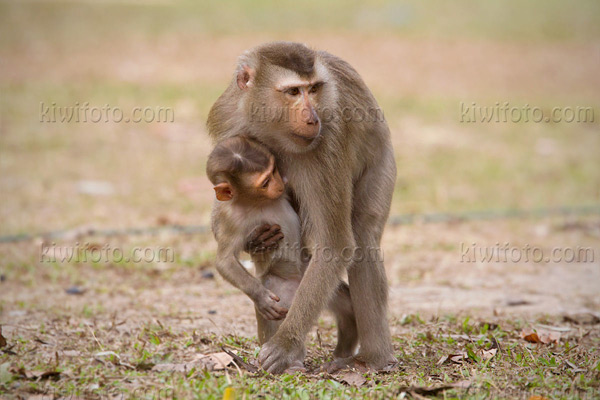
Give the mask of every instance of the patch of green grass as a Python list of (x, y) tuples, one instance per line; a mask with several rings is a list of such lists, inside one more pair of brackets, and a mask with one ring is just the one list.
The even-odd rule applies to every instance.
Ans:
[[(271, 376), (263, 373), (250, 373), (232, 366), (223, 371), (190, 370), (184, 373), (151, 371), (153, 365), (164, 363), (181, 363), (195, 355), (221, 352), (221, 346), (235, 351), (247, 363), (256, 362), (258, 343), (254, 337), (200, 332), (182, 327), (177, 321), (195, 317), (194, 313), (183, 315), (176, 311), (157, 313), (150, 319), (140, 318), (136, 323), (124, 325), (127, 321), (99, 303), (82, 298), (83, 308), (74, 312), (60, 305), (50, 308), (42, 304), (21, 304), (30, 317), (19, 323), (18, 334), (6, 334), (11, 352), (0, 354), (0, 395), (8, 399), (35, 394), (76, 395), (87, 397), (118, 395), (140, 397), (158, 395), (179, 398), (222, 398), (227, 390), (233, 390), (236, 398), (261, 396), (265, 398), (395, 398), (410, 390), (426, 390), (467, 380), (471, 383), (469, 389), (452, 388), (437, 393), (432, 397), (477, 399), (526, 397), (533, 395), (573, 399), (592, 396), (600, 387), (599, 347), (600, 339), (598, 325), (580, 326), (565, 323), (550, 316), (534, 320), (521, 317), (484, 319), (468, 314), (459, 315), (451, 314), (430, 318), (414, 313), (391, 321), (395, 353), (400, 363), (398, 370), (383, 374), (365, 374), (366, 382), (358, 388), (342, 383), (342, 376), (320, 373), (318, 367), (331, 358), (336, 329), (331, 320), (320, 320), (317, 326), (317, 340), (309, 339), (306, 363), (309, 374)], [(102, 274), (91, 266), (66, 264), (63, 269), (77, 271), (80, 278), (93, 273), (99, 286), (115, 280), (116, 272), (131, 285), (152, 285), (152, 280), (136, 277), (144, 274), (143, 268), (117, 267)], [(520, 336), (521, 329), (535, 323), (558, 325), (571, 328), (556, 345), (526, 343)], [(60, 371), (59, 379), (34, 381), (24, 377), (20, 371), (54, 371)], [(119, 355), (95, 356), (99, 351), (111, 351)], [(153, 306), (136, 307), (144, 316)], [(78, 350), (78, 356), (64, 355), (66, 350)], [(50, 279), (38, 273), (35, 279)], [(497, 351), (490, 357), (485, 357), (491, 349)], [(180, 268), (179, 273), (186, 273), (190, 268)], [(11, 302), (11, 310), (20, 304)], [(25, 329), (35, 323), (35, 329)]]

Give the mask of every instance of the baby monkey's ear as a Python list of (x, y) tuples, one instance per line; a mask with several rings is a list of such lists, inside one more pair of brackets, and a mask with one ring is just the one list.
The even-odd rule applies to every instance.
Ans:
[(232, 199), (234, 195), (232, 188), (230, 184), (226, 182), (224, 182), (214, 186), (214, 189), (216, 194), (216, 198), (220, 201), (228, 201)]

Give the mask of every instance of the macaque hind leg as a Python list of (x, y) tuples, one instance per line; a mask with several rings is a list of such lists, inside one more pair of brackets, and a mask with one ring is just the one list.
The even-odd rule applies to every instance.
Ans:
[(391, 339), (387, 318), (388, 285), (380, 245), (380, 241), (388, 214), (394, 187), (395, 167), (393, 153), (382, 154), (378, 164), (369, 169), (355, 185), (355, 194), (352, 220), (355, 239), (359, 250), (353, 257), (352, 264), (348, 271), (348, 275), (352, 304), (356, 317), (360, 346), (356, 359), (363, 362), (371, 369), (377, 370), (384, 369), (397, 362), (393, 354)]
[(329, 304), (328, 308), (334, 313), (336, 320), (338, 334), (337, 339), (337, 343), (334, 353), (334, 358), (345, 358), (354, 355), (358, 344), (358, 333), (355, 316), (353, 311), (349, 288), (345, 282), (341, 282)]

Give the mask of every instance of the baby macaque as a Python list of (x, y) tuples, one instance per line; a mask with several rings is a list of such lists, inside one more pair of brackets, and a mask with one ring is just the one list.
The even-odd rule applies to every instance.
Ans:
[[(285, 190), (285, 181), (278, 171), (275, 158), (269, 150), (258, 142), (245, 136), (237, 136), (220, 141), (210, 154), (207, 164), (207, 174), (214, 186), (217, 200), (214, 205), (212, 216), (212, 229), (218, 244), (216, 260), (217, 271), (229, 282), (241, 290), (255, 303), (259, 343), (263, 345), (274, 335), (286, 316), (310, 260), (302, 252), (301, 222), (298, 215), (291, 205)], [(337, 359), (353, 356), (358, 346), (358, 331), (348, 285), (341, 280), (328, 303), (328, 308), (335, 314), (338, 331), (338, 342), (333, 355)], [(241, 251), (248, 251), (255, 265), (256, 278), (238, 261)], [(288, 366), (288, 370), (303, 370), (303, 364), (299, 359)], [(265, 230), (265, 226), (279, 226), (280, 231)], [(255, 230), (264, 231), (264, 235), (256, 238)], [(255, 243), (248, 243), (248, 238), (255, 238)], [(260, 252), (249, 250), (259, 248)]]
[[(216, 267), (223, 278), (244, 292), (255, 304), (259, 341), (261, 345), (271, 338), (285, 317), (307, 266), (302, 260), (300, 252), (301, 234), (299, 217), (288, 201), (283, 179), (277, 169), (275, 157), (261, 144), (245, 136), (237, 136), (219, 142), (208, 158), (207, 174), (214, 186), (217, 200), (214, 205), (212, 216), (212, 229), (218, 244)], [(273, 243), (281, 240), (278, 247), (268, 252), (250, 253), (256, 269), (256, 278), (239, 262), (239, 255), (247, 246), (247, 241), (256, 227), (264, 224), (279, 225), (281, 231), (272, 238)]]

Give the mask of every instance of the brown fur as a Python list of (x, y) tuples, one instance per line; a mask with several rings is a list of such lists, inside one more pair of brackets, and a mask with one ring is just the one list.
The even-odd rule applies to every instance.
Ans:
[[(266, 203), (261, 201), (259, 207), (253, 199), (236, 199), (237, 201), (216, 201), (213, 210), (212, 222), (213, 232), (218, 243), (217, 258), (217, 269), (224, 278), (245, 293), (255, 304), (259, 342), (264, 345), (276, 332), (292, 302), (307, 265), (301, 254), (301, 231), (300, 222), (296, 213), (285, 195)], [(215, 185), (224, 181), (231, 183), (231, 177), (240, 182), (247, 173), (265, 171), (270, 165), (271, 154), (265, 147), (241, 135), (221, 141), (212, 151), (207, 162), (208, 177)], [(245, 245), (245, 240), (256, 225), (263, 223), (271, 224), (276, 223), (280, 225), (284, 240), (283, 245), (267, 254), (257, 253), (251, 254), (256, 270), (256, 278), (239, 264), (239, 255)], [(345, 283), (340, 283), (330, 307), (335, 313), (339, 326), (345, 329), (339, 334), (342, 339), (336, 350), (336, 354), (347, 357), (352, 355), (357, 346), (358, 336), (348, 288)], [(238, 196), (251, 196), (253, 192), (238, 190)], [(302, 368), (302, 360), (296, 360), (291, 367)]]
[[(292, 134), (301, 122), (254, 119), (256, 107), (262, 105), (278, 108), (292, 107), (285, 98), (276, 96), (268, 85), (277, 81), (279, 72), (274, 66), (266, 64), (263, 54), (284, 53), (291, 47), (303, 46), (284, 43), (271, 43), (256, 48), (242, 55), (238, 69), (247, 67), (254, 76), (270, 75), (268, 81), (254, 81), (245, 89), (238, 88), (235, 78), (211, 109), (207, 124), (211, 136), (217, 140), (236, 135), (243, 129), (270, 149), (278, 159), (280, 168), (289, 180), (289, 189), (298, 205), (304, 243), (312, 249), (312, 257), (286, 318), (275, 335), (262, 347), (259, 358), (264, 368), (271, 372), (281, 372), (304, 356), (304, 342), (307, 334), (336, 291), (341, 276), (348, 271), (349, 291), (356, 318), (360, 347), (356, 357), (375, 370), (394, 362), (387, 318), (387, 282), (382, 260), (376, 257), (348, 258), (343, 255), (357, 248), (361, 250), (378, 249), (390, 206), (395, 180), (396, 168), (387, 124), (383, 118), (363, 120), (344, 118), (343, 109), (364, 111), (379, 110), (376, 101), (356, 71), (344, 61), (328, 53), (305, 48), (301, 51), (308, 65), (314, 56), (314, 72), (306, 77), (326, 82), (316, 95), (311, 95), (310, 102), (320, 114), (322, 124), (320, 134), (313, 141), (299, 142)], [(325, 108), (331, 113), (329, 119), (322, 118)], [(325, 248), (332, 257), (326, 257)]]
[(263, 47), (260, 54), (259, 63), (261, 64), (278, 66), (295, 72), (304, 77), (313, 75), (314, 69), (315, 53), (302, 44), (287, 42), (289, 43), (275, 43)]
[(265, 171), (268, 166), (270, 159), (270, 154), (268, 150), (254, 141), (242, 136), (238, 136), (219, 143), (213, 150), (209, 156), (207, 163), (207, 175), (210, 181), (215, 185), (224, 181), (228, 181), (236, 185), (240, 185), (242, 174)]

